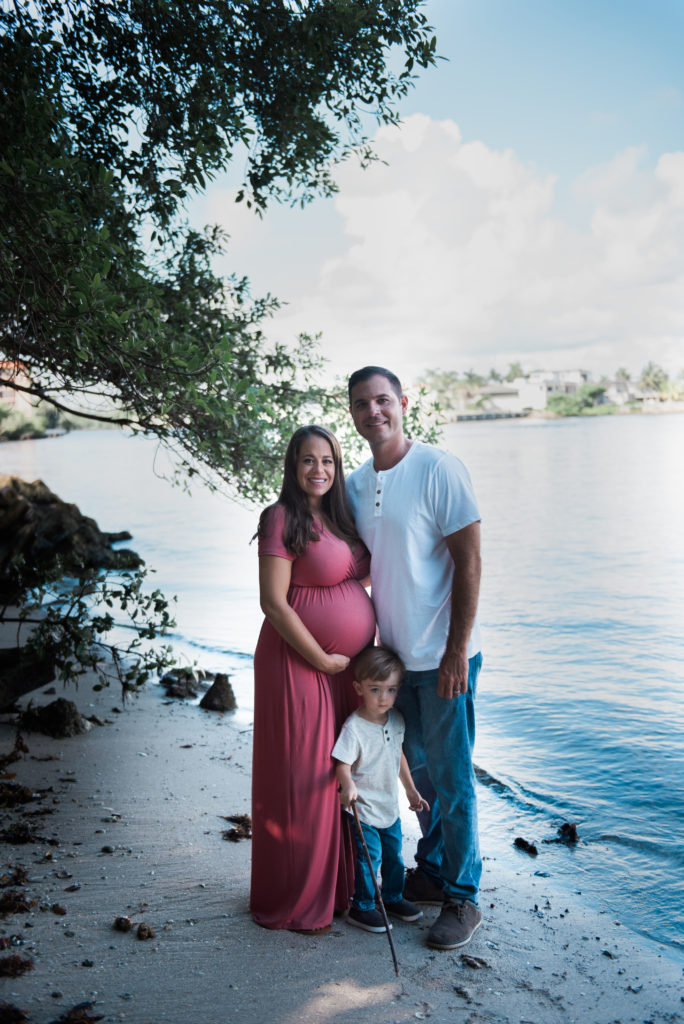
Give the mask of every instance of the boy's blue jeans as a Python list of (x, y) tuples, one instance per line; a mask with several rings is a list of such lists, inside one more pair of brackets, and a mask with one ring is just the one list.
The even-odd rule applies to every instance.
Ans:
[(417, 845), (416, 861), (423, 871), (443, 885), (447, 897), (469, 900), (477, 905), (482, 866), (479, 844), (475, 784), (472, 756), (475, 737), (474, 701), (482, 657), (479, 653), (469, 660), (468, 692), (450, 700), (437, 696), (438, 670), (406, 671), (395, 704), (404, 717), (406, 729), (403, 747), (416, 787), (432, 809), (418, 815), (422, 836)]
[(383, 903), (396, 903), (402, 898), (404, 883), (404, 865), (401, 854), (402, 842), (401, 822), (398, 817), (393, 824), (386, 828), (378, 828), (361, 822), (361, 825), (373, 867), (373, 875), (369, 869), (355, 822), (352, 823), (356, 851), (354, 905), (364, 911), (374, 909), (376, 900), (374, 879), (381, 868)]

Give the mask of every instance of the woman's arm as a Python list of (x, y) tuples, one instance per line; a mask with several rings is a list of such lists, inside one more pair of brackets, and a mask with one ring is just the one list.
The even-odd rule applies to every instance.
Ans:
[(277, 631), (289, 645), (318, 670), (330, 675), (340, 672), (348, 666), (350, 659), (344, 655), (326, 653), (306, 627), (296, 612), (286, 601), (291, 579), (292, 563), (288, 559), (274, 555), (262, 555), (259, 559), (259, 572), (260, 602), (263, 613)]

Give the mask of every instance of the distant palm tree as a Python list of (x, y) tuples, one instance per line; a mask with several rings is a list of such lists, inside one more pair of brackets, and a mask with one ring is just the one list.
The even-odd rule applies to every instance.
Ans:
[(656, 392), (663, 392), (667, 389), (669, 382), (668, 375), (664, 369), (650, 360), (642, 372), (639, 384), (644, 390)]

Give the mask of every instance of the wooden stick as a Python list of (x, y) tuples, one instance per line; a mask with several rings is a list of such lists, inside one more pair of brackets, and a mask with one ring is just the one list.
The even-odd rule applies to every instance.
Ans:
[(377, 903), (378, 903), (385, 926), (394, 964), (395, 972), (398, 977), (399, 973), (399, 968), (390, 928), (390, 925), (382, 898), (375, 871), (374, 870), (361, 825), (355, 799), (351, 804), (358, 832), (363, 848), (366, 861), (374, 883)]

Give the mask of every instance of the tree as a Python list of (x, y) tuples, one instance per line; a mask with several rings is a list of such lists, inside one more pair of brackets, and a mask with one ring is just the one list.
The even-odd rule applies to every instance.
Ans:
[(616, 372), (615, 376), (615, 380), (622, 383), (627, 383), (631, 380), (631, 376), (628, 370), (624, 367), (620, 367)]
[[(291, 430), (306, 418), (334, 419), (344, 401), (316, 385), (321, 364), (314, 338), (303, 334), (292, 347), (267, 342), (262, 324), (278, 305), (273, 297), (253, 299), (245, 278), (217, 278), (211, 266), (226, 240), (217, 228), (191, 231), (183, 219), (183, 202), (229, 165), (244, 168), (238, 199), (261, 213), (272, 198), (298, 204), (334, 191), (333, 165), (355, 153), (364, 165), (374, 158), (368, 141), (372, 124), (395, 123), (398, 103), (412, 85), (416, 68), (435, 64), (435, 39), (417, 0), (195, 0), (15, 0), (0, 9), (0, 219), (0, 383), (66, 412), (127, 426), (154, 435), (176, 452), (183, 482), (198, 474), (247, 498), (270, 499)], [(145, 637), (152, 613), (167, 623), (166, 608), (155, 598), (146, 608), (136, 577), (113, 597), (85, 578), (66, 595), (41, 650), (57, 651), (67, 680), (89, 663), (85, 652), (109, 627), (109, 612), (93, 617), (97, 598), (139, 611), (138, 636)], [(52, 586), (60, 571), (56, 566), (45, 575), (44, 586)], [(142, 670), (123, 680), (128, 688), (145, 675)]]
[(516, 379), (524, 376), (524, 372), (520, 362), (514, 362), (509, 364), (509, 369), (504, 378), (507, 382), (511, 382)]
[(660, 393), (666, 391), (669, 383), (668, 375), (664, 369), (650, 360), (642, 372), (639, 383), (644, 390), (656, 392)]
[[(245, 279), (220, 280), (210, 269), (225, 240), (216, 228), (193, 232), (182, 221), (183, 201), (231, 163), (245, 163), (239, 198), (261, 212), (271, 198), (304, 203), (317, 194), (334, 192), (333, 165), (354, 151), (365, 165), (374, 157), (368, 143), (369, 124), (397, 121), (396, 104), (412, 85), (414, 69), (435, 63), (435, 39), (417, 0), (266, 0), (181, 3), (177, 0), (17, 0), (0, 12), (0, 134), (4, 140), (0, 172), (1, 241), (0, 348), (10, 365), (23, 365), (29, 385), (4, 372), (2, 382), (66, 410), (141, 429), (178, 449), (184, 474), (202, 473), (250, 498), (271, 494), (286, 438), (308, 410), (330, 417), (330, 398), (313, 387), (321, 364), (312, 338), (303, 335), (292, 349), (267, 343), (261, 325), (278, 304), (272, 297), (253, 300)], [(403, 50), (403, 65), (388, 61), (392, 50)]]
[(547, 401), (547, 408), (558, 416), (576, 416), (584, 414), (588, 411), (596, 408), (602, 404), (607, 389), (601, 384), (583, 384), (573, 395), (559, 392), (550, 395)]

